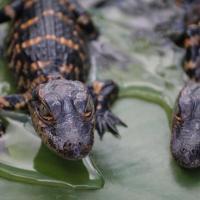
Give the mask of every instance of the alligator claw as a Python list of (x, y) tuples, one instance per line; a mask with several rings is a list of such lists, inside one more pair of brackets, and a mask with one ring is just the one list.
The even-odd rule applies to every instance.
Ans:
[(98, 110), (96, 116), (96, 128), (99, 135), (102, 140), (103, 136), (107, 131), (114, 135), (116, 137), (120, 137), (119, 132), (116, 126), (119, 125), (126, 127), (128, 126), (123, 122), (109, 110), (104, 111), (100, 110)]

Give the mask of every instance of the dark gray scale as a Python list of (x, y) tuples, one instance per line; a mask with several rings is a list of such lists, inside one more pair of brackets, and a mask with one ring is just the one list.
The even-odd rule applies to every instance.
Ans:
[[(32, 71), (31, 67), (27, 70), (23, 70), (23, 66), (21, 69), (16, 75), (19, 82), (19, 75), (29, 77), (30, 80), (33, 80), (42, 74), (47, 75), (56, 72), (61, 71), (58, 69), (64, 65), (73, 65), (74, 69), (70, 71), (70, 73), (66, 70), (63, 74), (65, 78), (74, 80), (76, 79), (80, 80), (85, 81), (86, 75), (89, 69), (89, 62), (87, 45), (86, 38), (83, 33), (80, 32), (80, 30), (77, 31), (75, 20), (75, 16), (55, 0), (50, 0), (46, 1), (42, 0), (34, 3), (32, 7), (28, 9), (25, 9), (23, 13), (20, 17), (20, 24), (15, 28), (14, 33), (18, 33), (20, 35), (19, 39), (14, 44), (19, 44), (21, 48), (21, 53), (17, 54), (14, 49), (9, 58), (10, 59), (13, 55), (17, 55), (14, 57), (13, 68), (12, 68), (16, 74), (16, 69), (15, 67), (17, 60), (21, 59), (26, 63), (30, 64), (39, 61), (50, 61), (50, 64), (45, 67), (44, 69), (40, 69), (34, 72)], [(54, 41), (58, 38), (65, 38), (66, 40), (70, 40), (75, 44), (79, 45), (80, 49), (76, 50), (68, 46), (57, 41)], [(44, 16), (44, 11), (52, 10), (56, 13), (61, 13), (65, 16), (72, 20), (64, 21), (56, 15), (57, 14)], [(23, 30), (19, 27), (23, 24), (27, 22), (35, 17), (39, 18), (36, 23), (34, 23)], [(23, 42), (28, 44), (30, 40), (34, 40), (38, 38), (38, 37), (42, 38), (40, 42), (36, 43), (25, 48), (22, 47)], [(43, 39), (47, 36), (55, 36), (55, 40), (51, 39)], [(13, 34), (10, 41), (13, 41), (14, 34)], [(79, 75), (75, 74), (75, 70), (79, 72)], [(79, 32), (76, 36), (74, 33), (74, 31)], [(88, 68), (85, 72), (86, 67)]]

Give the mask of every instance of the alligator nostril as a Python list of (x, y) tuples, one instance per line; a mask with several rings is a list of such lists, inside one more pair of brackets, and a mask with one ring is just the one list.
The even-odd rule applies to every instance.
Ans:
[(68, 141), (64, 143), (63, 149), (68, 151), (72, 151), (77, 153), (80, 149), (83, 143), (82, 142), (74, 143)]
[(68, 150), (72, 148), (73, 144), (70, 142), (65, 142), (63, 146), (63, 149)]
[(92, 145), (87, 145), (83, 143), (85, 142), (79, 141), (73, 141), (75, 142), (67, 140), (63, 145), (62, 153), (66, 158), (73, 159), (80, 159), (86, 156), (90, 152)]

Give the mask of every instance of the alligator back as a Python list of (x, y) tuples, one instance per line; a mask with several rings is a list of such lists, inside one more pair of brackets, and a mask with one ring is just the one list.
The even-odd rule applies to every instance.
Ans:
[(76, 13), (73, 12), (73, 6), (65, 0), (25, 0), (20, 13), (16, 16), (11, 30), (7, 53), (8, 59), (10, 61), (9, 66), (14, 73), (19, 88), (22, 92), (28, 89), (33, 81), (42, 75), (47, 76), (53, 73), (59, 73), (67, 79), (85, 81), (89, 68), (89, 61), (87, 49), (87, 38), (76, 21)]

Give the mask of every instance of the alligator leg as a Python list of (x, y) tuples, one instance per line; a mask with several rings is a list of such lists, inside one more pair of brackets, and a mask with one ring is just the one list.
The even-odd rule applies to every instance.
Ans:
[[(5, 110), (19, 110), (25, 108), (27, 105), (28, 100), (26, 99), (28, 99), (26, 95), (20, 94), (13, 94), (15, 95), (1, 96), (0, 99), (0, 109)], [(6, 127), (4, 121), (5, 120), (0, 120), (0, 138), (5, 132)]]
[(113, 81), (109, 80), (105, 81), (97, 81), (93, 82), (93, 84), (89, 86), (89, 90), (90, 90), (95, 102), (96, 112), (96, 129), (101, 139), (106, 131), (112, 132), (111, 133), (115, 136), (119, 136), (119, 133), (116, 127), (116, 125), (121, 125), (125, 127), (126, 127), (126, 124), (122, 122), (119, 118), (112, 113), (110, 109), (111, 104), (116, 100), (118, 93), (119, 90), (117, 85)]
[(15, 18), (16, 14), (19, 13), (23, 6), (21, 5), (23, 5), (22, 0), (15, 0), (13, 1), (9, 4), (5, 5), (4, 7), (0, 9), (0, 23), (8, 22), (9, 21), (14, 18)]
[(89, 40), (93, 40), (97, 38), (99, 34), (98, 30), (95, 26), (89, 14), (90, 13), (87, 13), (83, 7), (79, 4), (77, 0), (70, 0), (66, 1), (69, 3), (69, 9), (73, 12), (77, 23), (81, 29), (85, 34), (88, 38)]

